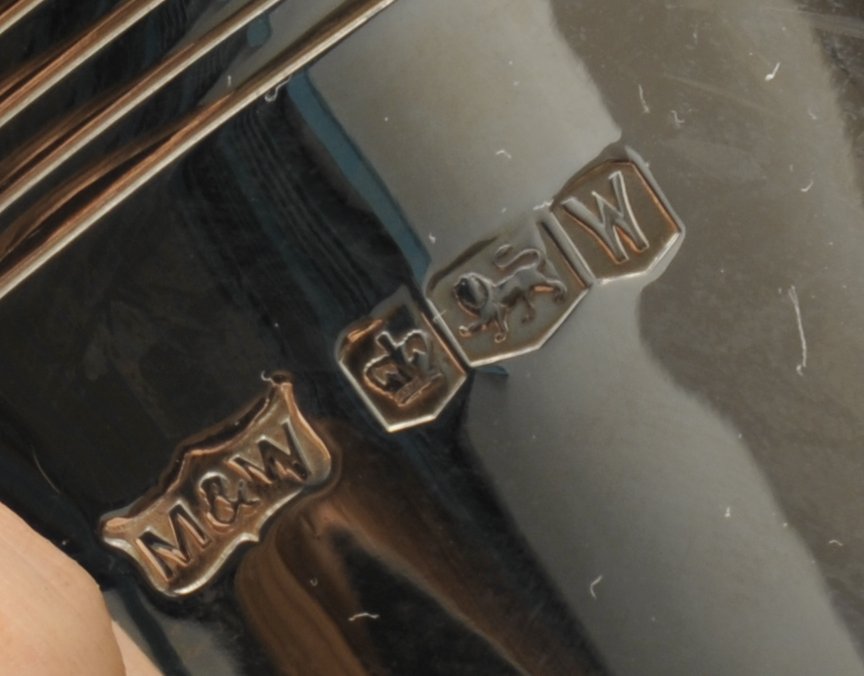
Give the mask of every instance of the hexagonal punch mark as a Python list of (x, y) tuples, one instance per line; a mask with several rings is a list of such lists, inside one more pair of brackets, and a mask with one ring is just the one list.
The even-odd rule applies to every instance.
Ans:
[(427, 299), (436, 311), (436, 321), (458, 348), (467, 363), (473, 367), (496, 362), (538, 349), (546, 342), (582, 299), (589, 288), (588, 284), (568, 262), (556, 244), (537, 223), (532, 224), (481, 243), (469, 249), (452, 264), (431, 278), (427, 288)]
[(552, 204), (550, 211), (556, 224), (598, 281), (603, 281), (650, 272), (673, 248), (685, 231), (667, 206), (659, 192), (633, 161), (609, 161), (581, 174), (565, 185)]
[(436, 419), (467, 379), (466, 372), (452, 351), (414, 301), (405, 287), (372, 310), (369, 317), (357, 322), (344, 331), (337, 342), (336, 357), (340, 366), (359, 395), (376, 418), (391, 433), (430, 422)]

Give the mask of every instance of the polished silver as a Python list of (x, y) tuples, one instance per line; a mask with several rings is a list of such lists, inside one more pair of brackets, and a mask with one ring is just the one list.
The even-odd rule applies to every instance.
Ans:
[[(380, 176), (418, 235), (431, 262), (423, 283), (470, 247), (526, 222), (575, 176), (604, 159), (621, 162), (635, 146), (688, 231), (651, 265), (621, 239), (631, 263), (617, 266), (593, 233), (559, 210), (564, 245), (577, 240), (598, 281), (543, 348), (474, 373), (459, 430), (506, 509), (614, 674), (862, 674), (861, 515), (864, 511), (859, 466), (864, 402), (861, 351), (861, 191), (859, 89), (861, 16), (855, 3), (731, 0), (727, 2), (520, 0), (404, 0), (357, 40), (350, 40), (311, 69), (311, 79), (347, 135)], [(595, 190), (615, 207), (614, 186), (605, 178), (576, 198), (596, 214)], [(651, 241), (651, 216), (635, 204), (640, 189), (628, 183), (628, 195), (641, 232)], [(808, 346), (805, 370), (797, 313), (788, 293), (794, 284)], [(371, 71), (378, 74), (361, 87), (345, 88)], [(417, 44), (447, 45), (447, 49), (416, 49)]]
[[(309, 29), (231, 91), (194, 111), (167, 129), (159, 130), (146, 140), (134, 142), (79, 173), (8, 226), (0, 246), (0, 298), (9, 293), (86, 232), (105, 216), (222, 126), (244, 110), (260, 101), (272, 90), (282, 85), (393, 4), (396, 0), (349, 0), (322, 18), (318, 18)], [(119, 174), (98, 194), (58, 223), (45, 224), (79, 195), (104, 179)], [(28, 247), (21, 244), (38, 232), (42, 238), (37, 246)]]

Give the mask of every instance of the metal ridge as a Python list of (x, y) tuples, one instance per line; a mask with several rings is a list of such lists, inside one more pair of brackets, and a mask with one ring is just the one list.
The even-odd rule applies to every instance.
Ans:
[[(3, 167), (0, 175), (14, 176), (26, 166), (28, 158), (40, 156), (38, 160), (12, 181), (7, 187), (0, 189), (0, 215), (45, 178), (100, 135), (233, 35), (283, 0), (256, 0), (242, 7), (199, 39), (174, 52), (136, 81), (130, 84), (121, 94), (95, 113), (89, 109), (72, 119), (66, 120), (59, 127), (53, 127), (30, 143), (16, 155), (11, 166)], [(53, 143), (58, 144), (45, 153)]]
[(19, 0), (4, 10), (0, 10), (0, 35), (8, 31), (33, 11), (38, 8), (46, 2), (46, 0)]
[[(225, 123), (289, 79), (298, 71), (310, 64), (395, 2), (397, 0), (356, 0), (330, 14), (304, 34), (298, 41), (241, 86), (190, 115), (185, 121), (153, 142), (138, 145), (123, 155), (101, 165), (99, 169), (74, 182), (43, 211), (35, 222), (19, 222), (6, 232), (15, 238), (0, 255), (0, 298), (5, 296), (88, 230), (104, 216)], [(142, 154), (107, 187), (82, 207), (68, 216), (35, 247), (19, 254), (22, 241), (38, 230), (50, 216), (82, 190), (137, 154)]]
[(128, 0), (117, 8), (103, 17), (74, 40), (69, 46), (48, 62), (24, 73), (14, 73), (0, 87), (0, 91), (9, 91), (0, 102), (0, 128), (5, 125), (85, 62), (94, 56), (141, 19), (167, 1), (165, 0)]

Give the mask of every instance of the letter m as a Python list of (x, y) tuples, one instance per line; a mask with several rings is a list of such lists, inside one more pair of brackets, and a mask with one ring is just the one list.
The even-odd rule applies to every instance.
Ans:
[(179, 572), (193, 564), (195, 555), (211, 543), (211, 539), (201, 526), (182, 504), (177, 503), (168, 513), (168, 527), (171, 535), (166, 539), (149, 530), (138, 536), (139, 544), (167, 581), (172, 581)]
[(616, 171), (609, 176), (613, 191), (615, 201), (614, 205), (596, 191), (591, 191), (596, 204), (596, 213), (574, 197), (570, 197), (562, 202), (562, 206), (567, 213), (584, 224), (591, 233), (596, 236), (617, 264), (630, 260), (623, 239), (634, 253), (642, 252), (649, 247), (649, 243), (641, 229), (631, 207), (624, 177), (621, 171)]

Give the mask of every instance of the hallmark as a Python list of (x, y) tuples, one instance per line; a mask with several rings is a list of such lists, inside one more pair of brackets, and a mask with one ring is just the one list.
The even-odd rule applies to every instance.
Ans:
[(427, 288), (427, 296), (445, 333), (450, 336), (469, 365), (476, 366), (494, 362), (539, 348), (575, 308), (587, 290), (588, 284), (567, 261), (549, 235), (533, 222), (528, 227), (516, 230), (470, 250), (453, 264), (432, 278)]
[(434, 420), (466, 381), (466, 374), (446, 342), (442, 340), (430, 321), (420, 310), (404, 288), (392, 297), (374, 309), (368, 318), (359, 321), (347, 329), (337, 343), (337, 361), (357, 392), (388, 431), (393, 432)]
[(386, 329), (377, 334), (374, 339), (377, 346), (376, 355), (365, 367), (363, 372), (365, 381), (369, 386), (392, 398), (400, 408), (407, 406), (444, 378), (443, 372), (438, 368), (434, 355), (434, 348), (429, 332), (419, 329), (409, 331), (397, 341)]
[(683, 233), (683, 229), (633, 161), (606, 162), (576, 177), (566, 185), (553, 202), (551, 212), (556, 222), (596, 279), (605, 280), (646, 273), (670, 252)]
[(496, 330), (494, 337), (496, 343), (506, 342), (510, 331), (508, 320), (510, 314), (519, 302), (523, 303), (526, 310), (521, 320), (525, 324), (532, 322), (538, 314), (532, 300), (533, 296), (540, 293), (551, 293), (555, 302), (562, 302), (568, 289), (560, 279), (542, 271), (548, 262), (547, 256), (536, 248), (526, 248), (514, 254), (512, 245), (506, 244), (499, 248), (494, 255), (493, 264), (505, 276), (496, 281), (478, 273), (471, 272), (461, 275), (454, 286), (453, 293), (457, 303), (467, 314), (473, 315), (476, 319), (473, 323), (459, 326), (459, 334), (465, 338), (494, 326)]
[(104, 542), (132, 559), (154, 589), (170, 597), (186, 596), (199, 590), (215, 577), (234, 551), (244, 542), (256, 542), (265, 523), (283, 506), (324, 483), (331, 474), (332, 459), (327, 447), (298, 409), (290, 380), (284, 374), (272, 377), (270, 391), (247, 411), (204, 438), (181, 444), (172, 470), (162, 478), (158, 487), (119, 513), (103, 520), (100, 536)]
[(425, 287), (426, 300), (434, 318), (434, 325), (417, 309), (406, 290), (377, 307), (370, 317), (348, 328), (337, 345), (337, 360), (375, 417), (391, 432), (434, 420), (464, 382), (467, 375), (449, 350), (455, 351), (470, 368), (491, 364), (541, 349), (592, 289), (617, 279), (640, 276), (649, 281), (663, 260), (672, 258), (685, 232), (640, 159), (628, 150), (629, 159), (600, 162), (568, 181), (557, 196), (535, 209), (522, 225), (470, 246), (450, 264), (429, 277)]

